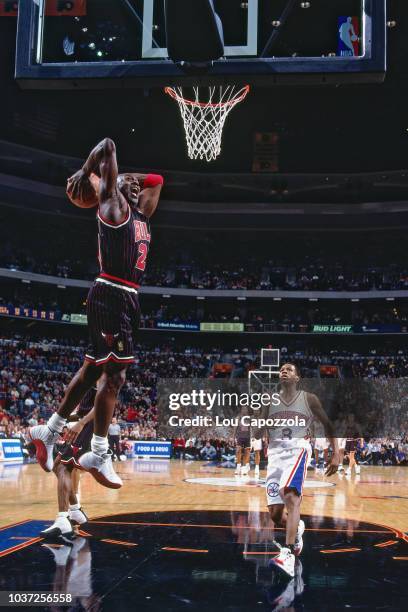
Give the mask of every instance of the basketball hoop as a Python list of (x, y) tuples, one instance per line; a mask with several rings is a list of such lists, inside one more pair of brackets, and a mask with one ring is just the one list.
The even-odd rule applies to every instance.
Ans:
[[(239, 88), (234, 85), (208, 87), (204, 88), (192, 87), (193, 94), (190, 99), (183, 96), (183, 87), (166, 87), (164, 92), (177, 101), (180, 109), (185, 131), (189, 158), (194, 159), (204, 159), (208, 162), (214, 160), (220, 155), (223, 129), (227, 117), (232, 109), (245, 99), (250, 89), (249, 85)], [(206, 101), (203, 101), (202, 89), (206, 90)]]

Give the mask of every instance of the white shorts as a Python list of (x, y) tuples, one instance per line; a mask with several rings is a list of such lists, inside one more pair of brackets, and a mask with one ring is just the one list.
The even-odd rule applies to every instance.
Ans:
[(309, 457), (309, 453), (307, 448), (298, 448), (294, 449), (272, 449), (268, 450), (268, 461), (266, 483), (266, 489), (267, 505), (285, 504), (279, 492), (285, 488), (293, 488), (297, 491), (299, 495), (302, 495), (303, 488)]
[(251, 449), (255, 451), (259, 451), (262, 450), (262, 439), (258, 439), (252, 438), (251, 441)]
[(338, 443), (338, 446), (340, 450), (345, 449), (346, 443), (346, 438), (339, 438), (337, 439)]
[(316, 438), (315, 440), (315, 444), (314, 446), (315, 450), (322, 451), (328, 449), (330, 445), (327, 439), (328, 438)]

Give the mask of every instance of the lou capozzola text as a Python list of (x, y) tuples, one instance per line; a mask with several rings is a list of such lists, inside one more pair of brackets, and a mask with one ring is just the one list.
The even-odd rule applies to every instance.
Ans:
[[(188, 393), (173, 393), (169, 395), (169, 410), (176, 411), (182, 408), (199, 408), (211, 411), (215, 408), (241, 408), (246, 407), (256, 411), (266, 407), (277, 407), (281, 405), (280, 393), (228, 393), (219, 391), (211, 393), (204, 390), (194, 390)], [(219, 415), (211, 416), (196, 415), (188, 418), (174, 415), (169, 418), (168, 424), (175, 427), (188, 426), (231, 426), (235, 427), (239, 425), (261, 427), (301, 427), (306, 425), (305, 420), (296, 416), (292, 418), (280, 418), (276, 416), (268, 418), (258, 418), (248, 414), (231, 418)]]

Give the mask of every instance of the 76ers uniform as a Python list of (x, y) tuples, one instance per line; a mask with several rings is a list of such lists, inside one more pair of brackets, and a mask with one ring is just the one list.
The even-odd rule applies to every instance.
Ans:
[(109, 361), (120, 363), (132, 363), (135, 359), (134, 353), (135, 335), (139, 325), (140, 315), (138, 292), (146, 265), (151, 236), (148, 218), (128, 205), (126, 217), (122, 223), (114, 224), (104, 219), (98, 211), (98, 234), (100, 273), (89, 292), (87, 302), (87, 312), (90, 343), (85, 359), (100, 366)]
[[(80, 467), (77, 461), (80, 456), (91, 450), (91, 442), (93, 434), (93, 419), (85, 425), (73, 444), (65, 444), (59, 452), (61, 456), (61, 463), (75, 467)], [(92, 387), (86, 394), (78, 406), (76, 413), (79, 418), (80, 419), (87, 415), (93, 408), (96, 394), (96, 389)]]
[(314, 418), (313, 414), (309, 407), (306, 392), (300, 390), (292, 401), (287, 404), (281, 396), (279, 405), (270, 408), (269, 418), (292, 419), (305, 420), (305, 426), (283, 427), (269, 428), (268, 462), (266, 484), (267, 505), (284, 504), (279, 492), (283, 488), (294, 488), (302, 496), (303, 485), (311, 450), (309, 439), (310, 431)]

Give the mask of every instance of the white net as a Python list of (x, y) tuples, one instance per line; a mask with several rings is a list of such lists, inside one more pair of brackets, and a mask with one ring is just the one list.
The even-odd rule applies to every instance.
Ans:
[(198, 87), (191, 88), (193, 92), (190, 98), (186, 98), (181, 87), (166, 87), (165, 92), (178, 102), (184, 125), (188, 150), (188, 154), (191, 159), (204, 159), (209, 162), (216, 159), (221, 154), (222, 134), (226, 119), (231, 110), (246, 97), (250, 89), (248, 85), (241, 88), (231, 85), (230, 86)]

